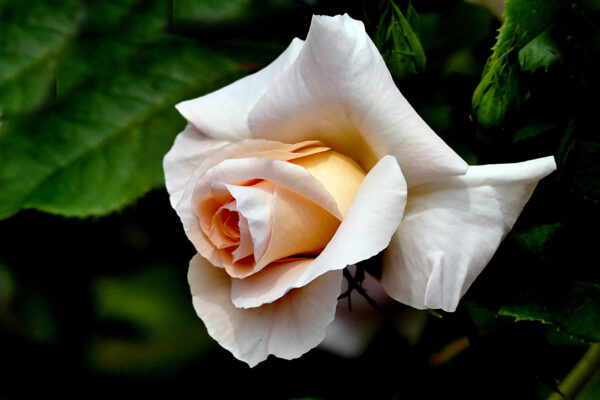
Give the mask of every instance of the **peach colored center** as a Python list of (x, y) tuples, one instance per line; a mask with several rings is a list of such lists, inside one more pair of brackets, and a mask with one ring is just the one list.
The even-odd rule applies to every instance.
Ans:
[[(260, 214), (269, 216), (263, 222), (244, 217), (245, 209), (238, 209), (235, 196), (226, 191), (204, 199), (199, 206), (202, 211), (200, 225), (209, 240), (217, 251), (222, 264), (229, 275), (236, 278), (244, 278), (253, 274), (272, 263), (299, 257), (315, 257), (325, 248), (339, 227), (341, 221), (319, 205), (288, 189), (264, 180), (254, 180), (240, 183), (234, 186), (256, 189), (264, 203), (257, 206)], [(366, 174), (354, 161), (323, 146), (293, 148), (287, 161), (303, 167), (319, 180), (336, 201), (341, 213), (345, 215), (360, 184)], [(262, 237), (255, 237), (258, 231)], [(280, 151), (277, 158), (282, 159)]]

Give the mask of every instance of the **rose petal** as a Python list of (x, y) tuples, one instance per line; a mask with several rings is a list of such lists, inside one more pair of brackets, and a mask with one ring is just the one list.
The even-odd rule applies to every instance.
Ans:
[(552, 156), (520, 163), (479, 166), (471, 167), (465, 176), (450, 178), (413, 188), (409, 192), (409, 197), (403, 221), (384, 255), (382, 275), (382, 285), (389, 295), (399, 301), (417, 308), (432, 308), (454, 311), (461, 297), (490, 260), (504, 237), (510, 230), (532, 193), (538, 181), (557, 168)]
[[(258, 157), (254, 158), (228, 159), (202, 173), (193, 184), (188, 185), (184, 198), (191, 197), (190, 204), (201, 204), (204, 197), (209, 196), (213, 189), (228, 183), (234, 185), (254, 179), (264, 179), (286, 188), (314, 202), (336, 217), (341, 220), (342, 216), (333, 197), (327, 192), (321, 183), (302, 167), (287, 162), (276, 160), (270, 160), (266, 158)], [(198, 223), (199, 215), (202, 210), (190, 208), (190, 214), (181, 216), (186, 234), (201, 255), (210, 260), (215, 266), (223, 266), (222, 256), (215, 250)], [(193, 196), (188, 194), (188, 190), (193, 190)]]
[[(302, 287), (321, 275), (332, 270), (338, 270), (374, 256), (388, 245), (401, 220), (406, 200), (406, 185), (396, 160), (390, 156), (386, 156), (374, 167), (364, 179), (346, 216), (326, 248), (310, 264), (305, 266), (296, 279), (292, 281), (286, 268), (267, 268), (257, 273), (253, 279), (234, 280), (236, 306), (243, 307), (256, 307), (276, 300), (293, 288)], [(271, 283), (275, 286), (267, 291), (265, 286)], [(268, 274), (268, 278), (261, 280), (262, 274)], [(264, 296), (255, 295), (263, 290)], [(278, 274), (287, 276), (279, 278)]]
[(322, 184), (305, 169), (299, 166), (286, 162), (256, 157), (225, 160), (207, 171), (196, 181), (192, 202), (199, 200), (207, 193), (211, 186), (218, 182), (235, 185), (239, 183), (256, 179), (263, 179), (286, 188), (314, 202), (341, 220), (342, 216), (333, 197), (326, 191)]
[(230, 351), (235, 357), (253, 366), (264, 360), (271, 354), (284, 359), (297, 358), (318, 344), (325, 336), (327, 325), (333, 320), (338, 296), (340, 292), (342, 275), (341, 271), (335, 271), (325, 274), (304, 287), (290, 292), (278, 301), (253, 309), (244, 309), (233, 307), (230, 296), (230, 279), (223, 270), (214, 267), (197, 254), (191, 259), (188, 279), (192, 292), (194, 309), (205, 324), (209, 334), (223, 347)]
[[(239, 230), (236, 212), (231, 213), (231, 202), (230, 204), (223, 206), (213, 215), (211, 228), (208, 233), (208, 237), (213, 244), (219, 249), (226, 248), (239, 244)], [(234, 225), (238, 230), (237, 232), (232, 225), (235, 217), (236, 220)]]
[(254, 274), (243, 279), (237, 279), (235, 278), (231, 280), (231, 300), (236, 307), (241, 308), (251, 308), (258, 307), (264, 304), (272, 302), (282, 297), (286, 294), (293, 283), (308, 266), (312, 263), (313, 259), (309, 258), (291, 258), (270, 264), (268, 268), (263, 269), (260, 273)]
[(303, 46), (303, 41), (295, 38), (285, 51), (274, 61), (266, 67), (257, 72), (235, 82), (221, 89), (198, 98), (179, 103), (176, 107), (181, 114), (203, 134), (214, 139), (232, 141), (250, 137), (247, 121), (247, 117), (249, 112), (275, 79), (292, 64)]
[(287, 257), (297, 255), (312, 255), (320, 253), (325, 247), (335, 233), (340, 224), (340, 220), (328, 212), (317, 204), (281, 186), (276, 186), (274, 195), (273, 208), (273, 221), (269, 244), (266, 251), (257, 262), (254, 270), (257, 271), (274, 261)]
[(362, 182), (366, 174), (359, 165), (355, 163), (352, 159), (332, 150), (290, 161), (293, 163), (301, 166), (305, 168), (316, 178), (320, 181), (336, 201), (342, 214), (346, 215), (349, 208), (354, 198), (356, 191)]
[(232, 252), (233, 258), (233, 262), (237, 262), (239, 260), (249, 256), (254, 253), (254, 246), (252, 241), (251, 234), (249, 227), (248, 221), (243, 215), (239, 215), (238, 227), (240, 231), (240, 243), (238, 247)]
[[(273, 204), (273, 215), (272, 230), (269, 234), (270, 239), (267, 251), (257, 262), (253, 269), (252, 274), (238, 275), (230, 275), (236, 278), (233, 282), (232, 300), (237, 307), (247, 308), (260, 306), (266, 302), (271, 302), (281, 297), (289, 290), (290, 286), (303, 270), (311, 264), (314, 258), (304, 258), (297, 260), (294, 256), (302, 254), (318, 254), (328, 243), (340, 224), (339, 220), (314, 203), (303, 198), (279, 186), (275, 190), (275, 198)], [(280, 263), (276, 260), (286, 260)]]
[(250, 186), (225, 185), (231, 194), (236, 200), (238, 212), (246, 218), (251, 236), (254, 249), (253, 251), (255, 262), (265, 252), (270, 241), (273, 222), (273, 212), (274, 190), (275, 186), (272, 182), (264, 181), (256, 185)]
[(385, 156), (370, 170), (356, 193), (354, 200), (348, 212), (334, 236), (324, 250), (296, 281), (293, 287), (301, 287), (327, 271), (343, 268), (374, 256), (387, 247), (402, 218), (407, 197), (406, 183), (395, 158), (391, 156)]
[[(181, 215), (177, 205), (181, 202), (185, 188), (192, 176), (192, 172), (199, 167), (205, 158), (213, 154), (218, 149), (228, 144), (229, 142), (213, 140), (203, 135), (192, 126), (188, 124), (184, 130), (176, 138), (172, 147), (163, 159), (163, 167), (165, 175), (165, 181), (167, 190), (170, 195), (170, 201), (173, 208)], [(187, 207), (185, 211), (189, 211), (189, 204)]]
[[(178, 145), (173, 147), (165, 159), (165, 170), (167, 186), (173, 186), (171, 193), (171, 203), (185, 226), (190, 226), (194, 224), (195, 218), (192, 208), (192, 196), (195, 189), (195, 185), (200, 176), (210, 168), (225, 160), (234, 158), (263, 157), (285, 161), (293, 160), (329, 150), (317, 141), (307, 141), (291, 144), (274, 141), (248, 139), (234, 143), (220, 142), (209, 140), (201, 141), (194, 147), (194, 141), (198, 141), (198, 133), (193, 127), (190, 126), (176, 138), (176, 144), (182, 142)], [(203, 145), (207, 148), (200, 153), (197, 152)], [(186, 151), (192, 155), (185, 159)], [(182, 189), (179, 185), (185, 185)], [(184, 148), (189, 145), (189, 149)], [(171, 179), (174, 183), (170, 184)]]
[(336, 17), (315, 16), (304, 46), (294, 63), (275, 80), (248, 116), (252, 137), (282, 140), (291, 143), (309, 139), (318, 139), (335, 150), (350, 157), (368, 171), (384, 154), (391, 154), (397, 158), (409, 187), (445, 177), (464, 174), (468, 165), (433, 132), (410, 105), (397, 88), (378, 50), (365, 32), (363, 23), (345, 15)]
[(257, 157), (264, 157), (277, 160), (287, 161), (307, 156), (321, 152), (330, 150), (319, 141), (313, 140), (309, 140), (291, 144), (275, 141), (256, 139), (246, 139), (231, 143), (215, 152), (211, 156), (206, 158), (194, 173), (202, 173), (210, 168), (227, 159)]

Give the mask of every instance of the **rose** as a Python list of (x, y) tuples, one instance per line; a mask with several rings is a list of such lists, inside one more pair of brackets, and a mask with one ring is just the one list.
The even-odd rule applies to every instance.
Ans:
[(164, 159), (166, 184), (172, 204), (183, 222), (184, 228), (199, 254), (192, 258), (188, 276), (196, 312), (204, 322), (210, 335), (237, 357), (253, 366), (271, 354), (287, 359), (299, 356), (322, 341), (328, 324), (333, 320), (344, 267), (372, 257), (384, 249), (381, 282), (389, 296), (416, 308), (440, 308), (452, 312), (462, 296), (493, 255), (504, 235), (509, 231), (539, 180), (556, 168), (552, 156), (522, 163), (470, 167), (425, 124), (396, 88), (382, 58), (364, 30), (363, 24), (345, 15), (333, 17), (314, 16), (306, 41), (296, 39), (269, 67), (212, 93), (176, 106), (189, 123)]
[[(176, 207), (188, 236), (203, 257), (196, 256), (192, 259), (189, 276), (197, 312), (205, 322), (210, 334), (239, 358), (253, 365), (272, 353), (285, 358), (297, 357), (319, 343), (325, 336), (326, 328), (333, 318), (341, 285), (341, 269), (376, 254), (386, 246), (401, 220), (407, 187), (394, 157), (383, 157), (367, 174), (352, 160), (313, 140), (292, 145), (266, 140), (244, 140), (223, 147), (205, 159), (194, 171)], [(365, 234), (371, 239), (369, 243), (360, 242)], [(213, 266), (222, 267), (221, 271), (207, 264), (207, 259)]]

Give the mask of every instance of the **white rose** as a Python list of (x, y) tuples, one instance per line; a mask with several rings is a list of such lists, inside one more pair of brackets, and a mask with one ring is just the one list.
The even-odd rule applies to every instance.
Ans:
[(440, 308), (452, 312), (462, 296), (493, 255), (503, 237), (509, 231), (539, 180), (556, 168), (552, 157), (515, 164), (470, 167), (427, 126), (397, 89), (381, 57), (361, 23), (346, 16), (314, 16), (306, 41), (296, 39), (270, 66), (212, 93), (176, 106), (189, 123), (164, 159), (165, 178), (172, 204), (182, 220), (186, 232), (199, 254), (192, 258), (188, 276), (196, 312), (204, 322), (210, 335), (238, 358), (252, 366), (272, 355), (289, 359), (298, 357), (324, 340), (327, 325), (333, 320), (342, 279), (341, 269), (384, 251), (381, 285), (391, 297), (417, 308)]

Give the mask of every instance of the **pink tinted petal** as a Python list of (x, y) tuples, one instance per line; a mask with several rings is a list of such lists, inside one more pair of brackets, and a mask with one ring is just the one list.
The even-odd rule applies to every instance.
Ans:
[(213, 154), (216, 150), (221, 148), (228, 144), (228, 142), (211, 139), (203, 135), (192, 126), (188, 124), (184, 130), (176, 138), (172, 147), (163, 159), (163, 166), (165, 177), (166, 188), (170, 195), (170, 200), (171, 204), (178, 214), (189, 212), (190, 202), (181, 202), (183, 197), (185, 188), (193, 174), (193, 172), (205, 159)]
[(264, 157), (283, 161), (287, 161), (305, 158), (312, 155), (329, 151), (330, 149), (318, 141), (305, 141), (293, 144), (279, 143), (281, 142), (263, 141), (268, 143), (269, 148), (262, 150), (257, 147), (254, 151), (246, 151), (243, 155), (243, 157)]
[(178, 136), (174, 146), (164, 159), (167, 188), (171, 194), (171, 202), (182, 220), (188, 220), (193, 217), (191, 210), (191, 199), (197, 180), (207, 170), (225, 160), (235, 158), (263, 157), (285, 161), (296, 159), (328, 150), (322, 143), (314, 140), (290, 144), (274, 141), (246, 139), (233, 143), (208, 139), (189, 124), (185, 131)]
[(291, 287), (302, 287), (317, 277), (331, 270), (337, 270), (374, 256), (387, 247), (401, 220), (406, 202), (406, 183), (395, 158), (391, 156), (384, 156), (369, 172), (357, 191), (353, 202), (334, 236), (323, 251), (298, 278)]
[(239, 234), (233, 226), (233, 220), (235, 217), (235, 227), (237, 228), (238, 223), (237, 218), (237, 213), (233, 213), (224, 207), (221, 207), (218, 212), (213, 215), (211, 228), (208, 234), (208, 236), (212, 243), (219, 249), (228, 248), (239, 244)]
[[(233, 147), (238, 151), (250, 148), (266, 148), (274, 142), (248, 140), (238, 143), (229, 145), (219, 150), (209, 159), (205, 160), (201, 166), (197, 168), (187, 185), (182, 199), (176, 207), (188, 239), (192, 242), (199, 253), (217, 266), (223, 266), (222, 258), (212, 245), (201, 228), (206, 218), (202, 217), (203, 210), (198, 207), (192, 208), (192, 204), (199, 205), (204, 198), (213, 196), (212, 192), (226, 191), (224, 184), (237, 184), (251, 180), (264, 179), (287, 188), (316, 203), (341, 220), (342, 216), (335, 200), (327, 191), (320, 182), (302, 167), (283, 161), (267, 159), (263, 157), (235, 158), (220, 160), (222, 153), (228, 154)], [(211, 164), (217, 162), (216, 166)]]
[(334, 199), (325, 189), (321, 183), (302, 167), (286, 162), (257, 157), (250, 158), (228, 159), (209, 169), (197, 180), (192, 201), (195, 202), (203, 198), (209, 191), (211, 186), (218, 182), (225, 184), (234, 184), (256, 179), (264, 179), (286, 188), (314, 202), (338, 218), (343, 219)]
[(197, 254), (191, 259), (188, 279), (192, 292), (194, 308), (207, 327), (208, 332), (220, 345), (228, 350), (237, 358), (253, 366), (264, 360), (271, 354), (284, 359), (297, 358), (318, 344), (325, 336), (327, 325), (333, 320), (338, 296), (340, 292), (342, 275), (340, 271), (334, 271), (324, 275), (302, 288), (289, 292), (286, 296), (275, 302), (258, 308), (247, 309), (235, 308), (230, 298), (231, 281), (224, 271), (214, 267)]
[(239, 215), (238, 227), (240, 231), (240, 243), (238, 247), (232, 253), (234, 262), (251, 255), (254, 253), (254, 246), (252, 240), (248, 221), (243, 215)]
[(309, 139), (316, 139), (357, 161), (367, 171), (385, 154), (391, 154), (397, 158), (409, 187), (445, 177), (465, 174), (468, 165), (432, 131), (410, 105), (397, 88), (378, 50), (365, 32), (363, 23), (345, 15), (336, 17), (315, 16), (304, 46), (294, 63), (278, 77), (249, 114), (249, 124), (252, 137), (281, 140), (291, 143)]
[(258, 307), (264, 304), (272, 302), (282, 297), (289, 291), (292, 284), (305, 269), (312, 263), (313, 259), (307, 258), (289, 258), (279, 262), (273, 263), (259, 272), (243, 279), (232, 279), (231, 299), (234, 305), (239, 308), (251, 308)]
[(479, 166), (471, 167), (465, 176), (449, 178), (410, 189), (404, 218), (390, 245), (384, 254), (382, 285), (389, 295), (399, 301), (417, 308), (432, 308), (454, 311), (461, 297), (490, 260), (504, 237), (509, 232), (532, 193), (538, 181), (557, 168), (552, 156), (520, 163)]
[[(386, 156), (374, 167), (364, 179), (346, 216), (326, 248), (311, 263), (292, 264), (271, 268), (271, 265), (259, 272), (250, 280), (233, 281), (235, 290), (232, 294), (235, 304), (241, 307), (257, 307), (264, 303), (272, 302), (285, 294), (292, 289), (302, 287), (328, 271), (338, 270), (374, 256), (386, 247), (401, 220), (406, 199), (406, 185), (396, 161), (392, 156)], [(264, 291), (264, 296), (257, 295)]]
[(255, 262), (265, 252), (271, 236), (272, 226), (274, 187), (273, 183), (264, 181), (259, 184), (250, 186), (225, 185), (231, 194), (236, 200), (238, 212), (246, 218), (251, 236), (254, 249), (253, 251)]
[(244, 139), (227, 145), (214, 152), (201, 163), (196, 173), (202, 173), (210, 168), (227, 159), (257, 157), (264, 157), (277, 160), (286, 161), (329, 150), (321, 142), (313, 140), (309, 140), (292, 144), (275, 141), (256, 139)]
[(314, 255), (320, 253), (327, 245), (335, 233), (340, 224), (340, 220), (315, 203), (281, 186), (276, 186), (274, 193), (272, 226), (269, 243), (265, 253), (258, 258), (254, 271), (258, 271), (274, 261), (297, 255)]
[(198, 98), (179, 103), (176, 107), (181, 114), (204, 135), (214, 139), (232, 141), (250, 137), (247, 122), (247, 117), (249, 112), (275, 79), (293, 63), (303, 45), (302, 40), (294, 39), (286, 50), (274, 61), (263, 69), (237, 81), (221, 89)]
[(290, 161), (293, 163), (301, 166), (307, 169), (311, 174), (320, 181), (336, 201), (342, 214), (346, 214), (353, 200), (354, 196), (366, 173), (358, 164), (348, 157), (332, 150)]

